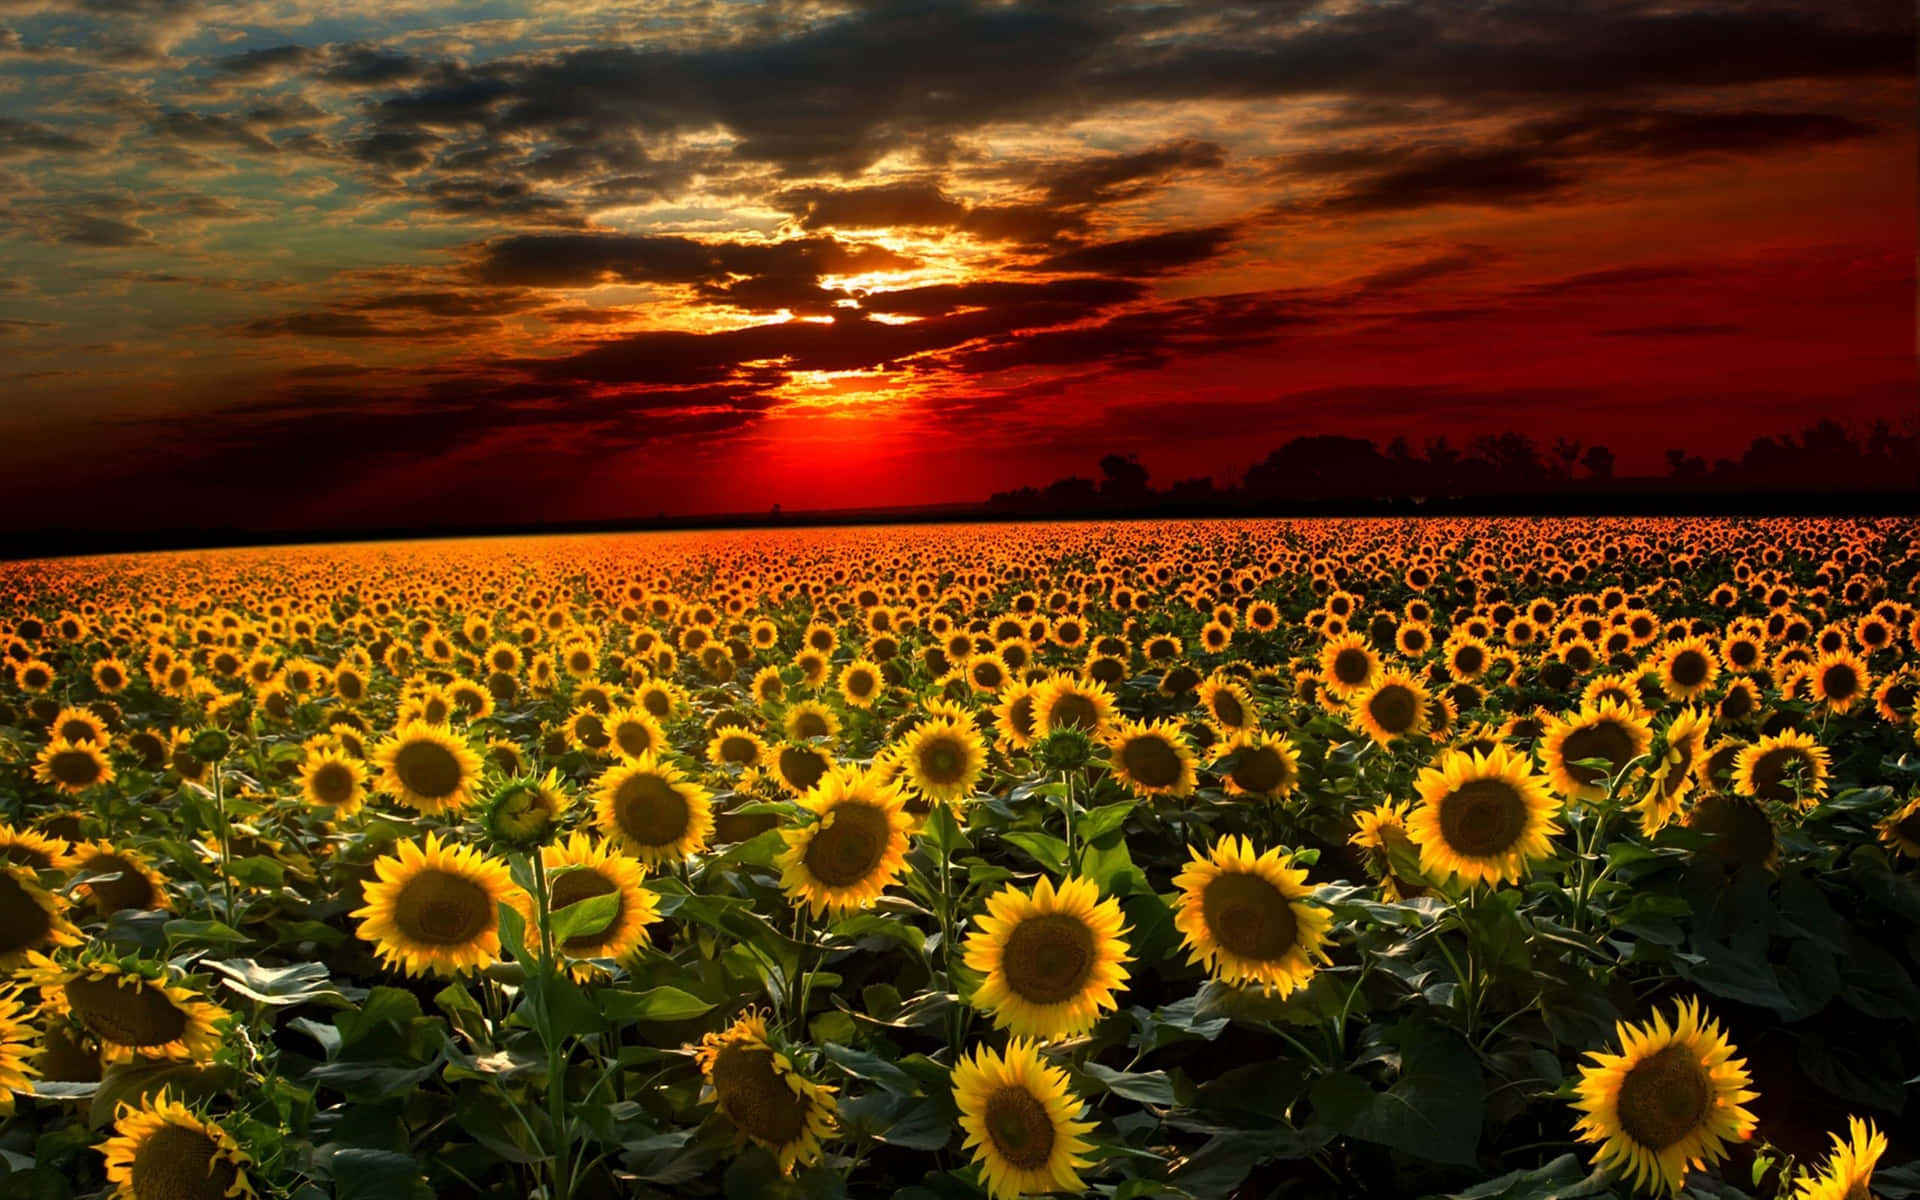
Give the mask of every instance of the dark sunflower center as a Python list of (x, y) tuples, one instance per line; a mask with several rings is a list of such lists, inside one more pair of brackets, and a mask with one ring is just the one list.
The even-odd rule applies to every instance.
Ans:
[(1298, 921), (1287, 898), (1269, 880), (1246, 872), (1223, 873), (1207, 884), (1201, 896), (1203, 918), (1211, 936), (1224, 949), (1241, 958), (1264, 962), (1282, 959), (1297, 945)]
[(603, 722), (597, 714), (589, 712), (577, 718), (573, 727), (575, 736), (583, 745), (595, 750), (605, 748), (611, 741)]
[(1214, 715), (1220, 724), (1232, 728), (1237, 728), (1245, 723), (1245, 708), (1231, 691), (1221, 689), (1212, 695), (1212, 706)]
[(613, 805), (616, 822), (624, 835), (635, 843), (649, 847), (665, 846), (684, 836), (689, 825), (690, 811), (685, 798), (665, 779), (655, 774), (637, 773), (624, 780), (616, 791)]
[(1859, 679), (1852, 667), (1846, 664), (1837, 664), (1824, 671), (1821, 678), (1823, 694), (1835, 700), (1845, 700), (1854, 696), (1859, 689)]
[(353, 796), (355, 782), (351, 771), (345, 764), (330, 762), (323, 765), (309, 777), (309, 783), (315, 796), (326, 804), (337, 806), (348, 802)]
[(491, 928), (496, 915), (494, 902), (490, 894), (477, 883), (462, 876), (438, 870), (423, 870), (404, 885), (394, 900), (394, 922), (403, 934), (414, 942), (443, 946), (464, 946)]
[(730, 1045), (720, 1049), (712, 1064), (712, 1080), (719, 1108), (738, 1129), (765, 1143), (780, 1147), (801, 1139), (805, 1132), (809, 1099), (795, 1093), (775, 1069), (771, 1050)]
[(1796, 747), (1778, 747), (1767, 751), (1757, 758), (1752, 769), (1752, 780), (1756, 796), (1761, 799), (1786, 802), (1794, 799), (1794, 792), (1787, 784), (1788, 771), (1794, 763), (1806, 761), (1804, 753)]
[(100, 1058), (101, 1047), (96, 1039), (79, 1033), (63, 1023), (50, 1025), (44, 1032), (38, 1065), (45, 1079), (62, 1082), (98, 1082), (103, 1076), (103, 1065)]
[(58, 727), (55, 733), (57, 739), (77, 742), (94, 740), (96, 735), (94, 727), (86, 721), (71, 719)]
[(1445, 844), (1456, 854), (1472, 857), (1485, 857), (1508, 853), (1515, 848), (1527, 826), (1528, 810), (1524, 797), (1512, 784), (1500, 779), (1476, 779), (1468, 782), (1443, 797), (1440, 808), (1440, 824)]
[(151, 907), (155, 899), (153, 886), (146, 874), (125, 857), (113, 854), (97, 854), (84, 859), (79, 869), (81, 875), (108, 875), (117, 873), (117, 877), (93, 882), (88, 886), (103, 912), (115, 912), (125, 909), (145, 909)]
[(145, 1200), (216, 1200), (227, 1195), (239, 1172), (233, 1163), (217, 1156), (218, 1147), (212, 1138), (200, 1131), (169, 1123), (160, 1127), (139, 1143), (131, 1167), (133, 1193)]
[(875, 677), (870, 673), (865, 671), (851, 672), (846, 681), (847, 690), (853, 695), (863, 697), (872, 693), (875, 686)]
[(831, 809), (831, 821), (818, 831), (808, 843), (803, 860), (809, 874), (828, 886), (839, 888), (853, 886), (867, 880), (883, 861), (891, 836), (891, 827), (885, 811), (877, 807), (861, 803), (843, 803)]
[(126, 976), (114, 975), (102, 979), (82, 974), (64, 985), (68, 1003), (87, 1030), (108, 1043), (129, 1047), (161, 1046), (180, 1038), (189, 1028), (189, 1014), (174, 1003), (160, 986), (142, 980), (130, 988), (119, 984)]
[(1002, 967), (1009, 989), (1029, 1003), (1046, 1005), (1063, 1003), (1078, 995), (1093, 971), (1096, 950), (1093, 933), (1081, 919), (1061, 912), (1026, 917), (1009, 932), (1002, 953)]
[(16, 842), (0, 848), (0, 858), (10, 864), (25, 866), (37, 871), (50, 869), (52, 865), (52, 856), (45, 851), (24, 843)]
[(620, 722), (615, 728), (613, 737), (622, 752), (633, 757), (637, 757), (653, 748), (653, 738), (649, 727), (637, 721)]
[(83, 787), (92, 785), (100, 779), (102, 772), (102, 761), (91, 751), (83, 749), (73, 749), (59, 752), (51, 756), (48, 765), (49, 772), (62, 784), (72, 787)]
[(1019, 696), (1008, 709), (1008, 720), (1014, 731), (1022, 738), (1031, 737), (1033, 732), (1033, 702), (1031, 694)]
[(919, 765), (922, 773), (931, 782), (938, 785), (949, 785), (959, 782), (963, 775), (966, 762), (965, 750), (955, 738), (943, 736), (923, 744), (919, 754)]
[(52, 918), (36, 901), (23, 884), (8, 874), (0, 873), (0, 953), (10, 953), (41, 946), (52, 926)]
[(1713, 836), (1708, 851), (1728, 868), (1759, 865), (1770, 859), (1777, 845), (1774, 827), (1763, 809), (1743, 798), (1715, 794), (1701, 799), (1693, 810), (1689, 821), (1690, 825)]
[(645, 693), (641, 698), (641, 704), (650, 714), (656, 717), (664, 717), (670, 714), (672, 706), (672, 699), (670, 695), (663, 691), (656, 690)]
[(1920, 844), (1920, 810), (1916, 810), (1894, 824), (1893, 828), (1896, 834), (1911, 843)]
[[(1581, 786), (1592, 786), (1619, 772), (1633, 756), (1633, 741), (1625, 729), (1613, 721), (1603, 722), (1574, 730), (1564, 739), (1562, 757), (1567, 773)], [(1604, 759), (1609, 765), (1602, 770), (1575, 765), (1582, 759)]]
[(1708, 671), (1708, 662), (1705, 656), (1697, 650), (1686, 650), (1675, 656), (1670, 669), (1672, 677), (1676, 683), (1685, 688), (1695, 687), (1705, 679)]
[(404, 744), (393, 757), (393, 768), (404, 786), (414, 794), (432, 799), (448, 797), (457, 792), (464, 782), (462, 767), (457, 757), (446, 747), (432, 741), (417, 741)]
[(743, 764), (752, 764), (757, 758), (758, 754), (756, 744), (747, 737), (735, 735), (723, 739), (720, 749), (720, 756), (724, 762)]
[(1370, 663), (1367, 655), (1359, 649), (1346, 649), (1337, 654), (1333, 663), (1333, 672), (1337, 681), (1350, 686), (1357, 685), (1365, 681), (1369, 673)]
[(988, 660), (975, 663), (972, 672), (975, 682), (985, 687), (997, 687), (1005, 677), (997, 663)]
[(1655, 1151), (1671, 1146), (1693, 1132), (1711, 1109), (1712, 1085), (1699, 1059), (1685, 1046), (1672, 1044), (1630, 1069), (1620, 1087), (1617, 1106), (1622, 1130), (1636, 1142)]
[(1751, 666), (1758, 658), (1759, 649), (1756, 643), (1741, 640), (1733, 643), (1728, 647), (1728, 657), (1736, 666), (1744, 668)]
[(1242, 749), (1229, 776), (1238, 787), (1252, 793), (1269, 793), (1287, 782), (1289, 772), (1285, 761), (1277, 750), (1269, 746), (1261, 745)]
[(1057, 1135), (1051, 1118), (1044, 1104), (1023, 1086), (1004, 1086), (990, 1094), (985, 1105), (984, 1124), (998, 1154), (1019, 1170), (1032, 1170), (1042, 1167), (1050, 1161)]
[(1050, 728), (1064, 728), (1069, 727), (1091, 730), (1097, 726), (1099, 717), (1098, 708), (1091, 699), (1078, 693), (1065, 693), (1057, 698), (1048, 711), (1048, 724)]
[(1754, 710), (1752, 695), (1744, 688), (1733, 688), (1724, 698), (1720, 707), (1721, 714), (1726, 718), (1736, 720), (1746, 716)]
[(1369, 700), (1367, 705), (1369, 714), (1384, 731), (1391, 734), (1401, 734), (1413, 729), (1419, 714), (1419, 699), (1411, 689), (1398, 684), (1390, 684), (1378, 689)]
[(1465, 645), (1458, 649), (1453, 660), (1455, 666), (1461, 673), (1470, 675), (1479, 671), (1485, 665), (1485, 653), (1478, 645)]
[(827, 721), (818, 713), (811, 710), (803, 710), (794, 720), (794, 731), (796, 736), (803, 739), (826, 736), (828, 732)]
[(1121, 747), (1120, 758), (1127, 772), (1143, 786), (1151, 788), (1164, 788), (1174, 786), (1181, 777), (1182, 762), (1173, 744), (1162, 735), (1147, 734), (1128, 739)]
[(782, 776), (789, 784), (802, 791), (812, 788), (824, 776), (828, 764), (818, 753), (799, 747), (786, 747), (780, 751), (778, 763)]
[[(578, 868), (566, 871), (554, 877), (551, 885), (550, 908), (555, 911), (586, 899), (617, 892), (617, 885), (592, 868)], [(562, 942), (562, 948), (576, 955), (587, 953), (605, 943), (618, 926), (621, 912), (617, 909), (613, 920), (598, 932), (571, 936)]]

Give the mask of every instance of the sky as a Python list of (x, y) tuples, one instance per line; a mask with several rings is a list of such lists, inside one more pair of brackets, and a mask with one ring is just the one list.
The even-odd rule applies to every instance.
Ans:
[(1814, 421), (1915, 423), (1916, 124), (1914, 13), (1908, 0), (1492, 0), (1487, 3), (807, 0), (0, 0), (0, 510), (25, 527), (129, 529), (222, 525), (292, 529), (542, 521), (944, 503), (1080, 472), (1108, 453), (1136, 454), (1158, 483), (1206, 475), (1226, 484), (1287, 438), (1321, 433), (1424, 443), (1503, 431), (1608, 444), (1621, 474), (1658, 472), (1673, 446), (1712, 457)]

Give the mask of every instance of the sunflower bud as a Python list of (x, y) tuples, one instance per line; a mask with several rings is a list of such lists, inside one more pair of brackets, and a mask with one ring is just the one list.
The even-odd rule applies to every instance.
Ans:
[(231, 741), (227, 734), (217, 729), (207, 729), (201, 731), (194, 736), (190, 744), (191, 751), (195, 759), (209, 763), (219, 761), (227, 755), (231, 747)]
[(559, 816), (566, 804), (566, 797), (560, 786), (557, 774), (551, 771), (545, 778), (537, 781), (530, 776), (511, 779), (496, 789), (483, 808), (482, 821), (489, 838), (499, 847), (523, 850), (545, 843), (556, 830)]
[(1086, 765), (1093, 756), (1094, 745), (1087, 733), (1076, 727), (1068, 726), (1053, 730), (1034, 743), (1034, 756), (1048, 771), (1061, 772), (1076, 770)]

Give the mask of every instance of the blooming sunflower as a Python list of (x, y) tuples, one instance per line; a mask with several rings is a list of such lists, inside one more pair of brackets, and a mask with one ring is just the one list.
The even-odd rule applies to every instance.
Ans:
[(636, 706), (615, 708), (605, 717), (604, 726), (611, 748), (618, 754), (628, 759), (636, 759), (649, 752), (658, 753), (666, 746), (667, 739), (657, 720), (646, 709)]
[(36, 952), (63, 946), (79, 946), (86, 940), (66, 916), (70, 903), (62, 896), (41, 888), (33, 872), (23, 867), (7, 865), (0, 868), (0, 972), (11, 972)]
[(377, 788), (403, 804), (429, 815), (462, 810), (471, 803), (473, 786), (483, 766), (477, 755), (448, 726), (411, 721), (403, 723), (374, 753), (374, 763), (383, 769)]
[(84, 953), (80, 959), (66, 966), (40, 953), (30, 953), (21, 980), (40, 989), (43, 1009), (54, 1017), (72, 1017), (101, 1043), (102, 1061), (110, 1065), (140, 1058), (209, 1063), (222, 1042), (222, 1024), (230, 1015), (189, 986), (169, 982), (169, 968), (163, 964), (129, 960), (111, 960), (100, 954)]
[(105, 724), (98, 715), (86, 709), (69, 706), (58, 711), (49, 727), (49, 740), (62, 740), (75, 743), (88, 742), (104, 748), (108, 744), (109, 738)]
[(1367, 852), (1365, 866), (1379, 881), (1382, 891), (1390, 901), (1397, 901), (1424, 894), (1427, 890), (1423, 882), (1405, 880), (1394, 871), (1393, 852), (1397, 850), (1410, 858), (1418, 856), (1418, 849), (1406, 829), (1413, 801), (1402, 801), (1397, 804), (1383, 804), (1355, 814), (1355, 830), (1348, 843)]
[(865, 659), (856, 659), (841, 670), (838, 681), (839, 690), (844, 700), (850, 705), (863, 709), (871, 707), (879, 695), (883, 684), (883, 678), (879, 665)]
[(1881, 841), (1909, 858), (1920, 858), (1920, 796), (1908, 802), (1879, 824), (1878, 829)]
[[(1767, 801), (1798, 804), (1809, 808), (1826, 796), (1829, 759), (1828, 751), (1809, 733), (1787, 728), (1742, 748), (1735, 759), (1733, 785), (1737, 794)], [(1790, 775), (1798, 765), (1798, 783)]]
[(1196, 782), (1195, 757), (1187, 740), (1170, 721), (1149, 722), (1127, 721), (1116, 728), (1104, 738), (1110, 753), (1109, 770), (1113, 777), (1138, 795), (1145, 797), (1160, 795), (1184, 796), (1192, 792)]
[(820, 1160), (823, 1142), (836, 1134), (834, 1089), (807, 1079), (794, 1069), (787, 1055), (770, 1045), (763, 1016), (749, 1013), (722, 1032), (705, 1034), (695, 1057), (717, 1108), (740, 1134), (774, 1153), (783, 1173), (790, 1173), (796, 1165), (810, 1165)]
[(378, 858), (373, 865), (378, 880), (364, 886), (365, 905), (349, 915), (361, 920), (357, 935), (374, 944), (383, 961), (411, 976), (432, 972), (447, 976), (493, 964), (500, 954), (498, 905), (511, 902), (525, 916), (532, 912), (528, 896), (514, 884), (504, 863), (484, 857), (477, 848), (442, 842), (437, 834), (429, 833), (423, 843), (401, 842), (395, 854)]
[(715, 828), (710, 795), (706, 789), (687, 779), (677, 768), (649, 753), (629, 762), (618, 763), (600, 776), (596, 786), (596, 821), (602, 832), (644, 863), (653, 864), (682, 860), (705, 849)]
[(1422, 869), (1436, 880), (1456, 875), (1467, 884), (1517, 882), (1532, 863), (1553, 853), (1549, 838), (1560, 830), (1554, 819), (1562, 806), (1547, 791), (1543, 780), (1530, 770), (1526, 757), (1498, 744), (1487, 754), (1448, 750), (1437, 765), (1424, 769), (1415, 781), (1419, 800), (1407, 820), (1407, 832), (1419, 848)]
[(921, 722), (902, 739), (897, 754), (909, 782), (920, 795), (933, 802), (953, 802), (971, 796), (985, 768), (986, 752), (980, 733), (972, 721), (958, 722), (948, 718)]
[(1829, 713), (1844, 713), (1871, 694), (1873, 682), (1865, 664), (1858, 656), (1846, 649), (1837, 649), (1823, 655), (1811, 665), (1808, 678), (1814, 699), (1818, 701), (1822, 710)]
[[(1645, 754), (1652, 740), (1651, 728), (1642, 716), (1610, 697), (1585, 707), (1569, 719), (1549, 714), (1545, 719), (1539, 751), (1554, 790), (1566, 799), (1604, 800), (1610, 781), (1625, 772), (1630, 764)], [(1597, 768), (1578, 765), (1584, 760), (1603, 760), (1607, 765)]]
[(1694, 636), (1667, 644), (1657, 657), (1655, 664), (1661, 686), (1667, 696), (1676, 701), (1690, 701), (1713, 686), (1719, 674), (1719, 664), (1711, 646), (1704, 637)]
[(1225, 789), (1229, 794), (1248, 795), (1276, 798), (1290, 794), (1299, 785), (1299, 755), (1290, 739), (1283, 733), (1243, 730), (1233, 736), (1222, 749), (1222, 758), (1231, 757), (1233, 761), (1224, 778)]
[(170, 909), (171, 903), (165, 888), (165, 879), (142, 854), (134, 850), (117, 848), (103, 840), (75, 847), (74, 855), (75, 877), (95, 877), (75, 890), (91, 899), (95, 912), (103, 918), (125, 909), (150, 911)]
[(1430, 723), (1429, 692), (1412, 676), (1400, 670), (1379, 673), (1373, 682), (1352, 693), (1350, 703), (1354, 718), (1373, 741), (1384, 746), (1403, 736), (1417, 736), (1427, 731)]
[(1206, 720), (1225, 738), (1259, 724), (1252, 698), (1243, 684), (1226, 677), (1216, 675), (1200, 683), (1196, 690), (1196, 697)]
[(256, 1194), (245, 1169), (253, 1161), (221, 1124), (196, 1115), (182, 1103), (170, 1099), (165, 1088), (136, 1106), (122, 1102), (118, 1105), (114, 1136), (101, 1145), (108, 1181), (116, 1186), (116, 1200), (251, 1200)]
[(41, 749), (36, 757), (33, 777), (65, 794), (78, 794), (94, 786), (114, 780), (115, 772), (99, 745), (91, 741), (74, 742), (57, 737)]
[(1124, 964), (1130, 961), (1118, 899), (1100, 899), (1098, 886), (1087, 879), (1070, 879), (1057, 888), (1044, 876), (1029, 894), (1009, 885), (992, 896), (965, 945), (965, 965), (986, 975), (972, 999), (973, 1006), (991, 1014), (997, 1028), (1010, 1028), (1014, 1034), (1044, 1038), (1076, 1036), (1091, 1029), (1103, 1013), (1117, 1008), (1115, 995), (1129, 976)]
[(1320, 676), (1324, 691), (1343, 704), (1358, 691), (1374, 682), (1381, 669), (1380, 661), (1364, 636), (1358, 633), (1346, 633), (1327, 642), (1319, 656)]
[(1639, 803), (1642, 834), (1650, 837), (1673, 819), (1697, 778), (1696, 769), (1703, 761), (1710, 720), (1698, 710), (1690, 707), (1681, 711), (1663, 731), (1664, 750), (1659, 754), (1659, 764), (1652, 773), (1647, 791)]
[(26, 1006), (22, 1004), (16, 989), (0, 997), (0, 1116), (12, 1114), (15, 1093), (25, 1093), (31, 1090), (30, 1076), (38, 1075), (41, 1071), (27, 1060), (36, 1054), (36, 1034)]
[(1679, 1002), (1672, 1025), (1657, 1012), (1648, 1024), (1617, 1024), (1621, 1053), (1587, 1052), (1594, 1065), (1582, 1066), (1574, 1106), (1584, 1114), (1575, 1123), (1581, 1141), (1600, 1143), (1594, 1155), (1597, 1164), (1619, 1169), (1641, 1187), (1678, 1196), (1687, 1172), (1724, 1159), (1727, 1143), (1748, 1137), (1756, 1120), (1742, 1105), (1757, 1095), (1748, 1089), (1750, 1076), (1716, 1022), (1704, 1019), (1696, 999)]
[(19, 829), (0, 821), (0, 862), (22, 867), (34, 872), (67, 870), (72, 866), (71, 845), (67, 840), (32, 830)]
[(707, 746), (707, 759), (716, 766), (733, 766), (751, 768), (761, 766), (768, 754), (768, 746), (759, 735), (737, 724), (728, 724), (716, 729)]
[(608, 894), (620, 897), (614, 917), (599, 931), (571, 936), (560, 943), (559, 952), (574, 961), (575, 974), (586, 974), (584, 959), (621, 959), (632, 953), (646, 938), (645, 926), (659, 919), (658, 906), (651, 892), (643, 886), (644, 868), (637, 859), (618, 853), (608, 842), (596, 843), (577, 830), (563, 844), (544, 847), (541, 852), (550, 887), (550, 909), (556, 911), (581, 901)]
[(1059, 728), (1076, 728), (1097, 738), (1106, 732), (1114, 721), (1115, 701), (1113, 694), (1104, 684), (1089, 680), (1083, 681), (1068, 675), (1057, 675), (1034, 686), (1031, 712), (1032, 736), (1036, 740)]
[(350, 817), (363, 808), (365, 771), (359, 762), (339, 749), (325, 749), (307, 755), (300, 769), (302, 796), (308, 804), (330, 809), (335, 820)]
[[(817, 784), (834, 765), (834, 758), (824, 745), (814, 743), (787, 741), (774, 748), (771, 757), (772, 774), (783, 791), (794, 797), (803, 795)], [(747, 790), (743, 785), (739, 790)]]
[(1081, 1110), (1064, 1069), (1042, 1062), (1035, 1043), (1015, 1037), (1002, 1054), (981, 1045), (953, 1066), (954, 1097), (967, 1147), (981, 1165), (992, 1200), (1010, 1200), (1023, 1195), (1062, 1192), (1078, 1194), (1085, 1190), (1078, 1173), (1090, 1164), (1083, 1157), (1092, 1147), (1084, 1138), (1096, 1124), (1076, 1119)]
[(1833, 1134), (1834, 1149), (1823, 1171), (1802, 1176), (1792, 1200), (1871, 1200), (1870, 1186), (1874, 1167), (1885, 1152), (1888, 1144), (1886, 1136), (1877, 1130), (1871, 1121), (1850, 1116), (1847, 1136)]
[(816, 917), (826, 910), (837, 916), (872, 904), (904, 867), (911, 821), (898, 783), (880, 783), (876, 773), (840, 767), (827, 774), (799, 803), (818, 819), (782, 834), (788, 848), (776, 859), (785, 893), (796, 903), (805, 902)]
[(1034, 701), (1036, 686), (1023, 681), (1011, 683), (998, 694), (996, 703), (991, 708), (998, 740), (1002, 746), (1016, 750), (1025, 750), (1031, 746), (1034, 738)]
[(1183, 933), (1190, 963), (1203, 963), (1216, 978), (1241, 986), (1258, 984), (1263, 991), (1283, 997), (1307, 983), (1322, 958), (1332, 915), (1307, 900), (1306, 870), (1289, 867), (1278, 846), (1256, 856), (1250, 839), (1229, 835), (1218, 840), (1205, 856), (1195, 849), (1191, 860), (1173, 882), (1180, 893), (1175, 904), (1175, 926)]

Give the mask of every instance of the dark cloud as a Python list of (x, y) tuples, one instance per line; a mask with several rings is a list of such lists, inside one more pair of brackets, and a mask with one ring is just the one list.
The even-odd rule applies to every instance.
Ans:
[(859, 305), (868, 312), (921, 317), (943, 316), (961, 309), (1039, 303), (1063, 303), (1092, 310), (1136, 301), (1146, 294), (1146, 286), (1132, 280), (1079, 278), (1040, 283), (995, 280), (933, 285), (864, 294)]
[(1216, 142), (1196, 139), (1184, 139), (1136, 153), (1105, 156), (1045, 169), (1040, 178), (1048, 205), (1071, 206), (1104, 204), (1142, 194), (1156, 182), (1179, 171), (1213, 169), (1225, 163), (1226, 149)]
[(506, 315), (536, 307), (543, 301), (533, 294), (517, 291), (468, 292), (464, 291), (410, 291), (373, 296), (351, 302), (349, 307), (361, 311), (413, 311), (441, 317), (466, 317)]
[(1499, 260), (1503, 256), (1492, 247), (1482, 244), (1462, 244), (1448, 251), (1400, 266), (1382, 269), (1362, 277), (1358, 284), (1362, 291), (1374, 293), (1397, 291), (1436, 279), (1473, 270)]
[(237, 81), (250, 82), (278, 75), (301, 67), (314, 56), (314, 50), (305, 46), (289, 44), (252, 50), (208, 60), (208, 66), (218, 75)]
[(1573, 169), (1545, 158), (1535, 150), (1507, 147), (1414, 147), (1399, 151), (1328, 152), (1303, 155), (1294, 160), (1298, 168), (1312, 174), (1330, 173), (1372, 162), (1379, 164), (1319, 203), (1322, 208), (1338, 212), (1362, 213), (1399, 211), (1449, 205), (1523, 206), (1544, 201), (1572, 187), (1579, 176)]
[(0, 160), (35, 153), (76, 153), (92, 148), (91, 142), (43, 124), (4, 117), (0, 117)]
[(358, 44), (332, 46), (325, 66), (313, 72), (313, 77), (322, 83), (359, 88), (386, 87), (419, 79), (429, 71), (432, 65), (429, 61), (411, 55)]
[(1582, 111), (1521, 126), (1521, 134), (1567, 151), (1628, 155), (1658, 159), (1703, 154), (1762, 154), (1782, 149), (1849, 141), (1875, 135), (1876, 126), (1842, 115), (1804, 111), (1693, 111), (1600, 109)]
[[(361, 340), (402, 338), (417, 341), (460, 337), (491, 328), (491, 323), (478, 320), (447, 321), (426, 325), (391, 326), (379, 324), (359, 311), (314, 311), (253, 319), (239, 326), (239, 331), (253, 337), (291, 336), (316, 338)], [(395, 309), (420, 306), (403, 304), (396, 305), (368, 305), (362, 307)]]
[(1197, 229), (1172, 231), (1080, 246), (1048, 257), (1032, 265), (1029, 270), (1053, 273), (1097, 273), (1128, 277), (1154, 276), (1194, 266), (1220, 256), (1238, 233), (1237, 226), (1229, 224)]
[(148, 122), (148, 132), (153, 137), (189, 145), (202, 146), (215, 146), (271, 154), (276, 148), (274, 143), (235, 118), (216, 114), (204, 114), (181, 110), (172, 110), (157, 115)]
[(154, 234), (138, 225), (97, 214), (72, 212), (56, 215), (42, 235), (55, 241), (78, 246), (101, 248), (124, 248), (148, 244), (154, 241)]
[(518, 225), (544, 226), (580, 226), (585, 220), (574, 204), (563, 198), (540, 191), (517, 179), (494, 176), (461, 176), (433, 179), (419, 190), (430, 202), (434, 210), (453, 217)]
[(929, 183), (900, 183), (859, 187), (810, 186), (785, 189), (769, 198), (774, 206), (795, 215), (797, 224), (805, 230), (885, 228), (954, 229), (988, 240), (1036, 244), (1049, 242), (1063, 235), (1084, 232), (1089, 225), (1084, 214), (1061, 210), (1044, 204), (975, 205), (949, 196), (937, 185)]
[(579, 233), (514, 235), (485, 244), (471, 270), (476, 279), (490, 284), (543, 287), (587, 287), (602, 283), (717, 283), (733, 275), (816, 278), (824, 274), (847, 274), (912, 266), (913, 260), (881, 246), (846, 243), (824, 236), (765, 243), (706, 242), (682, 236)]

